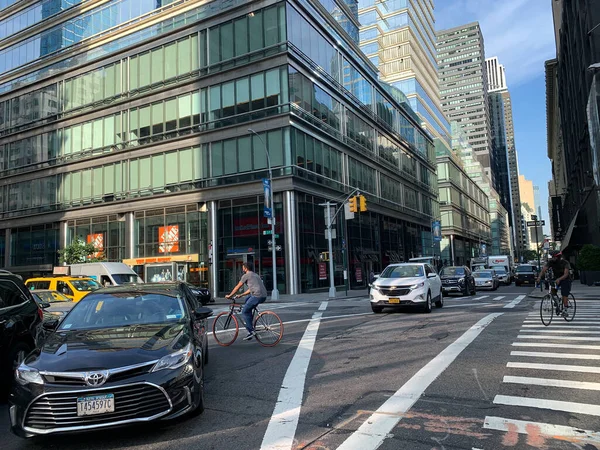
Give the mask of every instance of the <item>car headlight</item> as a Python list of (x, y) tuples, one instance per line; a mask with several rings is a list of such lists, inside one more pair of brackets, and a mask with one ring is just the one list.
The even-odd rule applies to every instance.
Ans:
[(485, 281), (486, 284), (490, 284), (493, 282), (490, 280)]
[(420, 282), (422, 283), (415, 284), (411, 286), (410, 287), (411, 290), (413, 290), (423, 287), (425, 284), (425, 282)]
[(22, 363), (15, 371), (15, 378), (18, 383), (22, 385), (26, 385), (31, 383), (36, 384), (44, 384), (44, 381), (38, 370), (30, 367)]
[(191, 357), (193, 353), (192, 346), (191, 342), (182, 349), (169, 355), (167, 355), (160, 359), (155, 365), (151, 371), (154, 372), (165, 369), (176, 369), (182, 366), (188, 362)]
[(459, 278), (458, 283), (462, 284), (463, 283), (465, 282), (465, 278), (463, 277), (461, 278)]

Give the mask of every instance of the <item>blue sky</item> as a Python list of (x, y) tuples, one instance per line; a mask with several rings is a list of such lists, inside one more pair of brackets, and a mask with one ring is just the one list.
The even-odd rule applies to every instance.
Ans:
[(547, 202), (548, 198), (548, 182), (551, 178), (551, 165), (547, 155), (545, 85), (544, 61), (555, 57), (554, 32), (550, 0), (436, 0), (435, 6), (436, 30), (445, 29), (476, 21), (480, 22), (484, 38), (486, 57), (496, 56), (505, 67), (508, 87), (512, 97), (516, 148), (517, 148), (520, 173), (540, 188), (540, 201), (543, 213), (543, 217), (546, 221), (545, 232), (550, 233)]

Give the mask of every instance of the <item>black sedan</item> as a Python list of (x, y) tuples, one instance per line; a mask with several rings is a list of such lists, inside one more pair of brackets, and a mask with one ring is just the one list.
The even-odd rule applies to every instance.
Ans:
[(15, 382), (9, 398), (9, 411), (12, 432), (22, 437), (87, 430), (161, 419), (171, 419), (187, 413), (201, 413), (204, 408), (204, 365), (208, 359), (207, 319), (212, 313), (211, 309), (200, 306), (192, 292), (184, 283), (161, 283), (104, 289), (90, 294), (77, 303), (62, 321), (46, 322), (45, 328), (56, 328), (48, 337), (42, 347), (27, 357), (15, 372)]

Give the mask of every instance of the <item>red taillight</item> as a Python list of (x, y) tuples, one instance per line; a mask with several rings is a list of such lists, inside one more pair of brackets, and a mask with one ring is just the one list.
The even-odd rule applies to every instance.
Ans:
[(43, 321), (44, 317), (42, 309), (38, 306), (38, 314), (41, 320)]

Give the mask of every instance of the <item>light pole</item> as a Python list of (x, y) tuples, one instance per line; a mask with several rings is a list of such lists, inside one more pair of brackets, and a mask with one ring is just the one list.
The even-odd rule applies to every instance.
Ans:
[(273, 188), (274, 190), (273, 182), (271, 164), (269, 151), (265, 142), (257, 132), (250, 128), (247, 131), (254, 134), (262, 143), (264, 147), (267, 159), (270, 187), (270, 202), (272, 210), (271, 219), (270, 217), (272, 240), (272, 258), (273, 280), (273, 287), (271, 297), (272, 300), (279, 300), (279, 292), (277, 286), (276, 257), (276, 236), (275, 231), (276, 219), (275, 208), (273, 196)]

